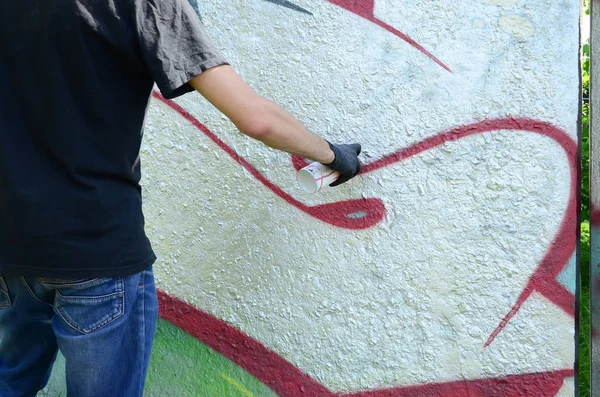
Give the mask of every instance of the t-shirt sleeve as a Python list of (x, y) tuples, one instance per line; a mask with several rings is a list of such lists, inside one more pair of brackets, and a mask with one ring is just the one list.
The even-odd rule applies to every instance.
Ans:
[(206, 33), (199, 18), (187, 0), (133, 0), (135, 4), (136, 31), (140, 49), (143, 60), (164, 97), (173, 98), (194, 90), (188, 83), (191, 79), (210, 68), (228, 63), (225, 58)]

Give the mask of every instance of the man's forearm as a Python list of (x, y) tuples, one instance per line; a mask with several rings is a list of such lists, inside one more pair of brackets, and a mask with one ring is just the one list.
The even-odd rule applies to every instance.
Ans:
[(340, 173), (340, 178), (329, 186), (336, 186), (347, 181), (357, 175), (361, 171), (361, 166), (358, 156), (362, 150), (360, 144), (353, 144), (331, 145), (326, 141), (308, 130), (296, 118), (279, 106), (257, 94), (228, 64), (207, 70), (188, 82), (201, 94), (232, 121), (241, 132), (273, 148), (281, 150), (329, 165), (330, 168)]
[(256, 139), (271, 147), (308, 158), (326, 164), (332, 169), (339, 173), (338, 179), (329, 186), (336, 186), (346, 182), (358, 174), (361, 170), (361, 165), (358, 156), (361, 152), (361, 144), (345, 144), (333, 145), (311, 132), (289, 113), (274, 103), (262, 98), (254, 107), (256, 113), (255, 117), (256, 123), (249, 133)]
[(335, 157), (326, 141), (309, 131), (290, 114), (274, 103), (264, 98), (251, 89), (230, 66), (225, 65), (210, 69), (191, 80), (190, 84), (233, 122), (241, 132), (266, 144), (271, 147), (327, 164), (331, 163)]
[(207, 70), (188, 82), (201, 94), (232, 121), (241, 132), (271, 147), (304, 157), (327, 165), (332, 169), (340, 173), (340, 178), (329, 186), (336, 186), (346, 182), (358, 174), (362, 168), (358, 156), (361, 151), (361, 144), (351, 144), (331, 145), (326, 141), (308, 130), (296, 118), (279, 106), (256, 93), (230, 66), (224, 65)]
[(263, 130), (254, 137), (268, 146), (320, 162), (324, 164), (328, 164), (334, 161), (334, 154), (325, 140), (311, 132), (289, 113), (276, 104), (265, 99), (261, 107), (264, 114), (260, 116), (265, 120)]

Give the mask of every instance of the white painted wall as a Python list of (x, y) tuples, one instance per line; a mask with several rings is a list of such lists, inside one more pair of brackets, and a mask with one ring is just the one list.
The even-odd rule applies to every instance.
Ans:
[[(483, 344), (509, 311), (553, 241), (565, 215), (571, 187), (569, 158), (555, 140), (525, 131), (494, 131), (451, 142), (358, 178), (340, 188), (309, 196), (298, 189), (290, 157), (244, 137), (199, 95), (190, 94), (176, 101), (292, 197), (310, 206), (360, 198), (381, 198), (388, 213), (383, 221), (368, 230), (356, 231), (333, 227), (302, 212), (280, 199), (171, 108), (155, 100), (149, 113), (142, 158), (147, 229), (159, 257), (155, 270), (160, 288), (224, 320), (269, 347), (333, 391), (342, 392), (569, 369), (574, 363), (574, 318), (536, 292), (486, 350)], [(549, 122), (577, 141), (579, 10), (578, 0), (401, 0), (375, 0), (375, 17), (413, 38), (454, 72), (448, 72), (405, 41), (381, 27), (324, 0), (295, 0), (312, 16), (260, 0), (204, 0), (199, 7), (208, 30), (233, 65), (257, 91), (285, 107), (316, 132), (335, 142), (362, 142), (366, 163), (458, 126), (497, 117), (524, 117)], [(573, 293), (573, 259), (560, 279)], [(573, 395), (573, 382), (566, 382), (560, 395)]]

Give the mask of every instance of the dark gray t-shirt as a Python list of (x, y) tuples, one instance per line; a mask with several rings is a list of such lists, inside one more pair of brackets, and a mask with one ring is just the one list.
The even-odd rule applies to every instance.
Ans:
[(190, 91), (189, 80), (209, 68), (227, 63), (205, 33), (195, 12), (185, 0), (3, 0), (0, 6), (0, 217), (0, 273), (66, 278), (120, 276), (140, 271), (153, 264), (155, 257), (145, 233), (141, 206), (140, 169), (139, 156), (144, 118), (154, 81), (165, 97), (172, 98)]

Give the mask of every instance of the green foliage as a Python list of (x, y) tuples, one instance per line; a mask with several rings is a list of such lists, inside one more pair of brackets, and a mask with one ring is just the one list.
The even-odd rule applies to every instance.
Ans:
[[(582, 153), (581, 157), (582, 165), (581, 208), (581, 212), (582, 220), (589, 219), (590, 214), (589, 201), (589, 103), (584, 102), (582, 106)], [(589, 69), (590, 57), (589, 42), (582, 47), (582, 89), (584, 98), (589, 98), (589, 86), (590, 80)]]
[(583, 0), (583, 9), (586, 15), (590, 15), (590, 0)]

